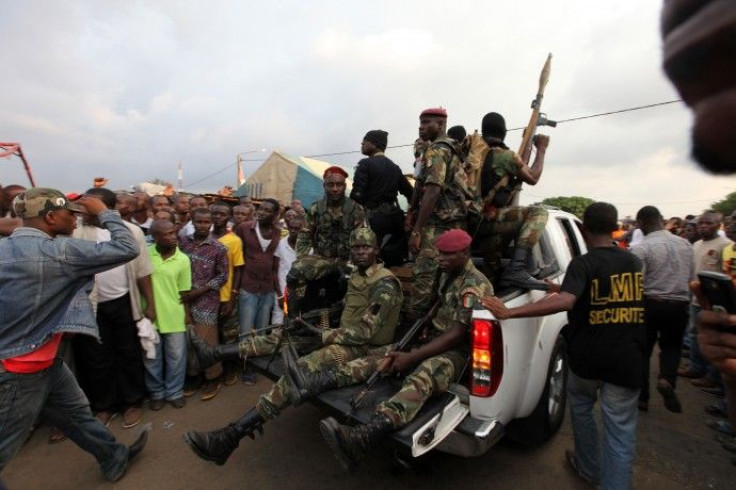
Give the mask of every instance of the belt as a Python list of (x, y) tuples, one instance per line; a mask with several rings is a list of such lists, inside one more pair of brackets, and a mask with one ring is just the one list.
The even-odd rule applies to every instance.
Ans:
[(690, 300), (683, 300), (669, 299), (652, 296), (645, 295), (644, 298), (645, 300), (664, 304), (669, 304), (676, 305), (689, 304)]

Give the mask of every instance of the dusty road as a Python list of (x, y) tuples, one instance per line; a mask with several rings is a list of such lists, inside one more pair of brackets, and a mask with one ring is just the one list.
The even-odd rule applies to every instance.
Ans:
[[(569, 420), (557, 436), (541, 447), (530, 449), (502, 443), (480, 458), (466, 459), (433, 452), (421, 461), (417, 471), (400, 473), (396, 469), (388, 446), (378, 448), (353, 475), (345, 475), (320, 437), (317, 423), (324, 416), (316, 407), (306, 406), (288, 410), (280, 419), (267, 424), (264, 438), (244, 440), (227, 465), (220, 467), (198, 460), (181, 439), (187, 429), (212, 429), (229, 421), (254, 403), (259, 393), (270, 387), (271, 382), (260, 376), (258, 384), (252, 388), (239, 384), (224, 389), (213, 401), (201, 402), (194, 396), (182, 411), (168, 406), (159, 412), (145, 411), (143, 423), (151, 427), (148, 446), (115, 488), (126, 489), (277, 488), (281, 489), (330, 488), (372, 489), (377, 488), (456, 488), (537, 489), (543, 486), (552, 489), (585, 488), (563, 465), (564, 449), (573, 447)], [(638, 456), (635, 468), (635, 487), (641, 489), (736, 489), (736, 467), (731, 464), (732, 455), (722, 450), (714, 439), (714, 433), (704, 426), (703, 406), (716, 400), (685, 383), (679, 386), (685, 413), (678, 415), (665, 411), (658, 394), (653, 393), (649, 412), (639, 417)], [(1, 475), (9, 489), (86, 489), (109, 488), (113, 485), (104, 482), (93, 458), (68, 441), (51, 446), (47, 444), (48, 428), (42, 426)], [(111, 423), (111, 429), (120, 440), (129, 444), (140, 428), (124, 430), (119, 417)]]

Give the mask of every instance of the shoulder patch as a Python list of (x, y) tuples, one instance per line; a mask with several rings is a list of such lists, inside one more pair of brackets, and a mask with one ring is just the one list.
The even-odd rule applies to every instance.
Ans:
[(477, 302), (479, 297), (478, 291), (474, 288), (466, 288), (461, 291), (462, 304), (464, 308), (473, 308)]

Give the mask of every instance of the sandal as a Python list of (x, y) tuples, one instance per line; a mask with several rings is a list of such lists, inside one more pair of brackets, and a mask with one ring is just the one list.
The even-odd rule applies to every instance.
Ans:
[(734, 433), (730, 425), (727, 421), (723, 420), (709, 420), (705, 422), (707, 427), (711, 429), (721, 433), (732, 437), (736, 437), (736, 433)]

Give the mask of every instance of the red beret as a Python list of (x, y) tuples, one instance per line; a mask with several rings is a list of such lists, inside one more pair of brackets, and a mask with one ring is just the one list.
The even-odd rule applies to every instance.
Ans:
[(442, 107), (437, 107), (439, 108), (433, 108), (425, 109), (425, 110), (421, 112), (420, 117), (427, 116), (436, 116), (446, 118), (448, 117), (446, 109)]
[(438, 238), (437, 238), (435, 243), (436, 247), (440, 252), (453, 253), (467, 249), (471, 244), (472, 240), (471, 236), (463, 230), (459, 229), (454, 229), (445, 232)]
[(348, 177), (348, 174), (345, 170), (340, 167), (336, 166), (332, 166), (328, 168), (327, 168), (323, 174), (323, 179), (327, 178), (329, 174), (336, 173), (341, 175), (346, 178)]

